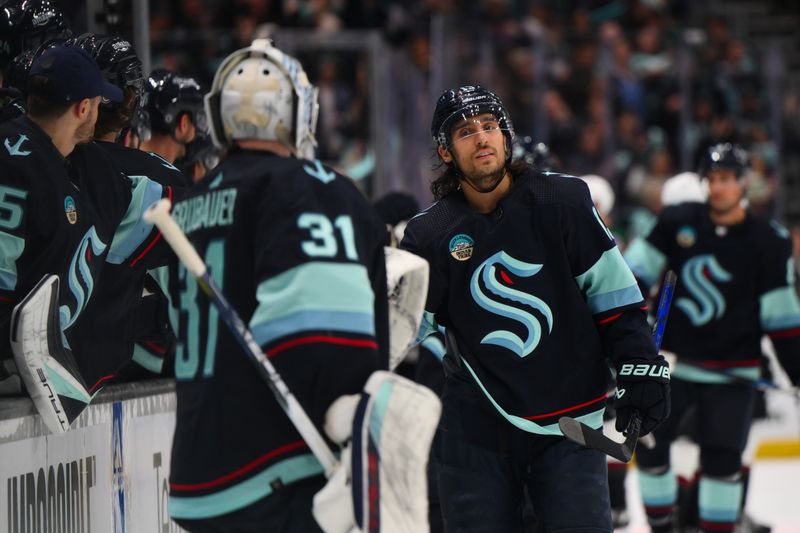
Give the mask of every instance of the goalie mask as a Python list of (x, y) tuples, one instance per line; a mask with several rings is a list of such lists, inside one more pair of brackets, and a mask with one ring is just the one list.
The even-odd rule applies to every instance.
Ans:
[(216, 72), (211, 90), (204, 99), (214, 142), (219, 148), (228, 148), (236, 140), (245, 139), (279, 141), (289, 147), (297, 157), (313, 158), (316, 145), (315, 134), (318, 111), (318, 89), (311, 84), (299, 61), (285, 54), (273, 46), (270, 40), (257, 39), (248, 47), (237, 51), (227, 57)]

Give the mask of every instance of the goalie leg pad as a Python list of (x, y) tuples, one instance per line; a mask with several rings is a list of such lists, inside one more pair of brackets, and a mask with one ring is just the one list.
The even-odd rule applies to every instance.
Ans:
[(437, 396), (427, 388), (395, 374), (380, 371), (373, 373), (366, 385), (354, 419), (352, 458), (354, 512), (357, 524), (362, 531), (380, 531), (385, 533), (428, 532), (427, 465), (430, 448), (441, 412), (441, 405)]
[(59, 280), (56, 275), (46, 275), (34, 288), (13, 310), (11, 320), (11, 347), (19, 373), (36, 408), (46, 426), (52, 433), (62, 433), (68, 430), (73, 420), (85, 409), (91, 398), (72, 354), (62, 343), (58, 306)]

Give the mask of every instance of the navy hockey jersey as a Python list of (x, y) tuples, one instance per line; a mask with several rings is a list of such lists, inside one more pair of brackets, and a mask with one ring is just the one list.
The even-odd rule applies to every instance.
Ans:
[[(427, 259), (432, 267), (426, 311), (456, 339), (461, 360), (457, 362), (457, 376), (475, 384), (499, 413), (515, 427), (537, 434), (560, 435), (556, 420), (566, 413), (598, 429), (602, 422), (608, 375), (606, 356), (619, 364), (631, 358), (655, 359), (657, 355), (645, 318), (643, 298), (612, 237), (595, 210), (585, 184), (579, 179), (526, 169), (491, 214), (479, 214), (470, 208), (460, 190), (452, 193), (409, 222), (401, 246)], [(446, 358), (454, 356), (449, 345)]]
[[(316, 162), (279, 157), (271, 153), (239, 150), (232, 153), (184, 199), (175, 204), (171, 213), (205, 261), (213, 277), (317, 427), (322, 428), (325, 410), (339, 395), (359, 392), (370, 374), (388, 363), (388, 319), (382, 224), (366, 200), (350, 181)], [(170, 513), (174, 518), (201, 519), (234, 511), (270, 495), (277, 487), (322, 474), (322, 469), (248, 358), (193, 279), (181, 265), (170, 265), (167, 280), (171, 319), (178, 338), (175, 369), (178, 407), (170, 479)]]
[[(769, 334), (787, 371), (796, 379), (800, 378), (800, 306), (795, 290), (791, 242), (787, 231), (776, 223), (748, 213), (742, 224), (719, 228), (711, 221), (708, 204), (686, 203), (665, 209), (647, 238), (633, 241), (626, 251), (625, 258), (638, 278), (647, 286), (656, 285), (663, 270), (672, 269), (679, 275), (671, 313), (663, 342), (664, 349), (673, 352), (683, 359), (714, 368), (721, 368), (750, 377), (758, 377), (761, 354), (760, 340), (763, 334)], [(719, 381), (719, 376), (677, 365), (673, 376), (698, 381)]]
[[(24, 116), (0, 125), (0, 224), (0, 320), (3, 326), (2, 357), (11, 357), (8, 322), (13, 308), (45, 274), (56, 273), (62, 282), (59, 297), (61, 327), (69, 342), (106, 263), (122, 263), (132, 258), (144, 264), (149, 261), (148, 252), (160, 234), (151, 226), (141, 222), (141, 215), (146, 207), (167, 192), (159, 185), (146, 179), (132, 180), (118, 173), (104, 153), (90, 146), (77, 146), (68, 160), (64, 160), (46, 133)], [(99, 369), (96, 373), (92, 360), (97, 358), (96, 353), (78, 353), (74, 354), (90, 392), (101, 385), (104, 377)]]
[[(166, 351), (165, 342), (159, 342), (157, 337), (143, 346), (133, 344), (143, 331), (158, 331), (159, 321), (165, 313), (157, 313), (158, 309), (147, 305), (148, 314), (138, 312), (141, 301), (146, 272), (141, 260), (134, 256), (119, 264), (109, 264), (104, 267), (101, 283), (97, 284), (84, 312), (82, 323), (77, 324), (71, 338), (71, 344), (74, 351), (104, 354), (104, 378), (114, 376), (121, 367), (133, 358), (140, 364), (157, 373), (160, 369), (162, 351)], [(126, 147), (116, 143), (98, 141), (81, 148), (70, 161), (87, 151), (108, 157), (115, 169), (136, 182), (146, 178), (165, 188), (171, 188), (173, 197), (181, 196), (183, 190), (189, 187), (190, 181), (176, 168), (158, 155)], [(97, 167), (91, 161), (87, 161), (89, 172)], [(155, 264), (154, 257), (147, 257), (148, 265)], [(150, 201), (142, 199), (141, 204), (146, 208)], [(165, 245), (166, 252), (171, 253)]]

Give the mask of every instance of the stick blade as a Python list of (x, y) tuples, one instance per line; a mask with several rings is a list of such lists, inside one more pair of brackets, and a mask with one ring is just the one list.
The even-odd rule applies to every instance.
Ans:
[[(559, 427), (566, 438), (583, 446), (598, 450), (622, 462), (628, 463), (632, 458), (638, 431), (636, 436), (629, 435), (625, 442), (619, 443), (612, 440), (606, 436), (599, 430), (595, 430), (570, 417), (563, 417), (558, 420)], [(633, 446), (630, 445), (632, 440)]]

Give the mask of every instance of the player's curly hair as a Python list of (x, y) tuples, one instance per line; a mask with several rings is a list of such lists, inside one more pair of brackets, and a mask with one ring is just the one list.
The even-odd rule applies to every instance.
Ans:
[(102, 105), (100, 107), (95, 128), (95, 137), (100, 138), (110, 133), (116, 134), (125, 127), (130, 125), (131, 120), (138, 105), (139, 93), (135, 87), (127, 86), (123, 90), (124, 99), (122, 103), (108, 106)]
[[(453, 165), (448, 165), (440, 159), (433, 169), (441, 172), (439, 176), (432, 181), (430, 188), (435, 200), (438, 201), (456, 191), (461, 187), (460, 182), (460, 174)], [(517, 177), (530, 167), (524, 160), (517, 160), (505, 164), (513, 179)]]

